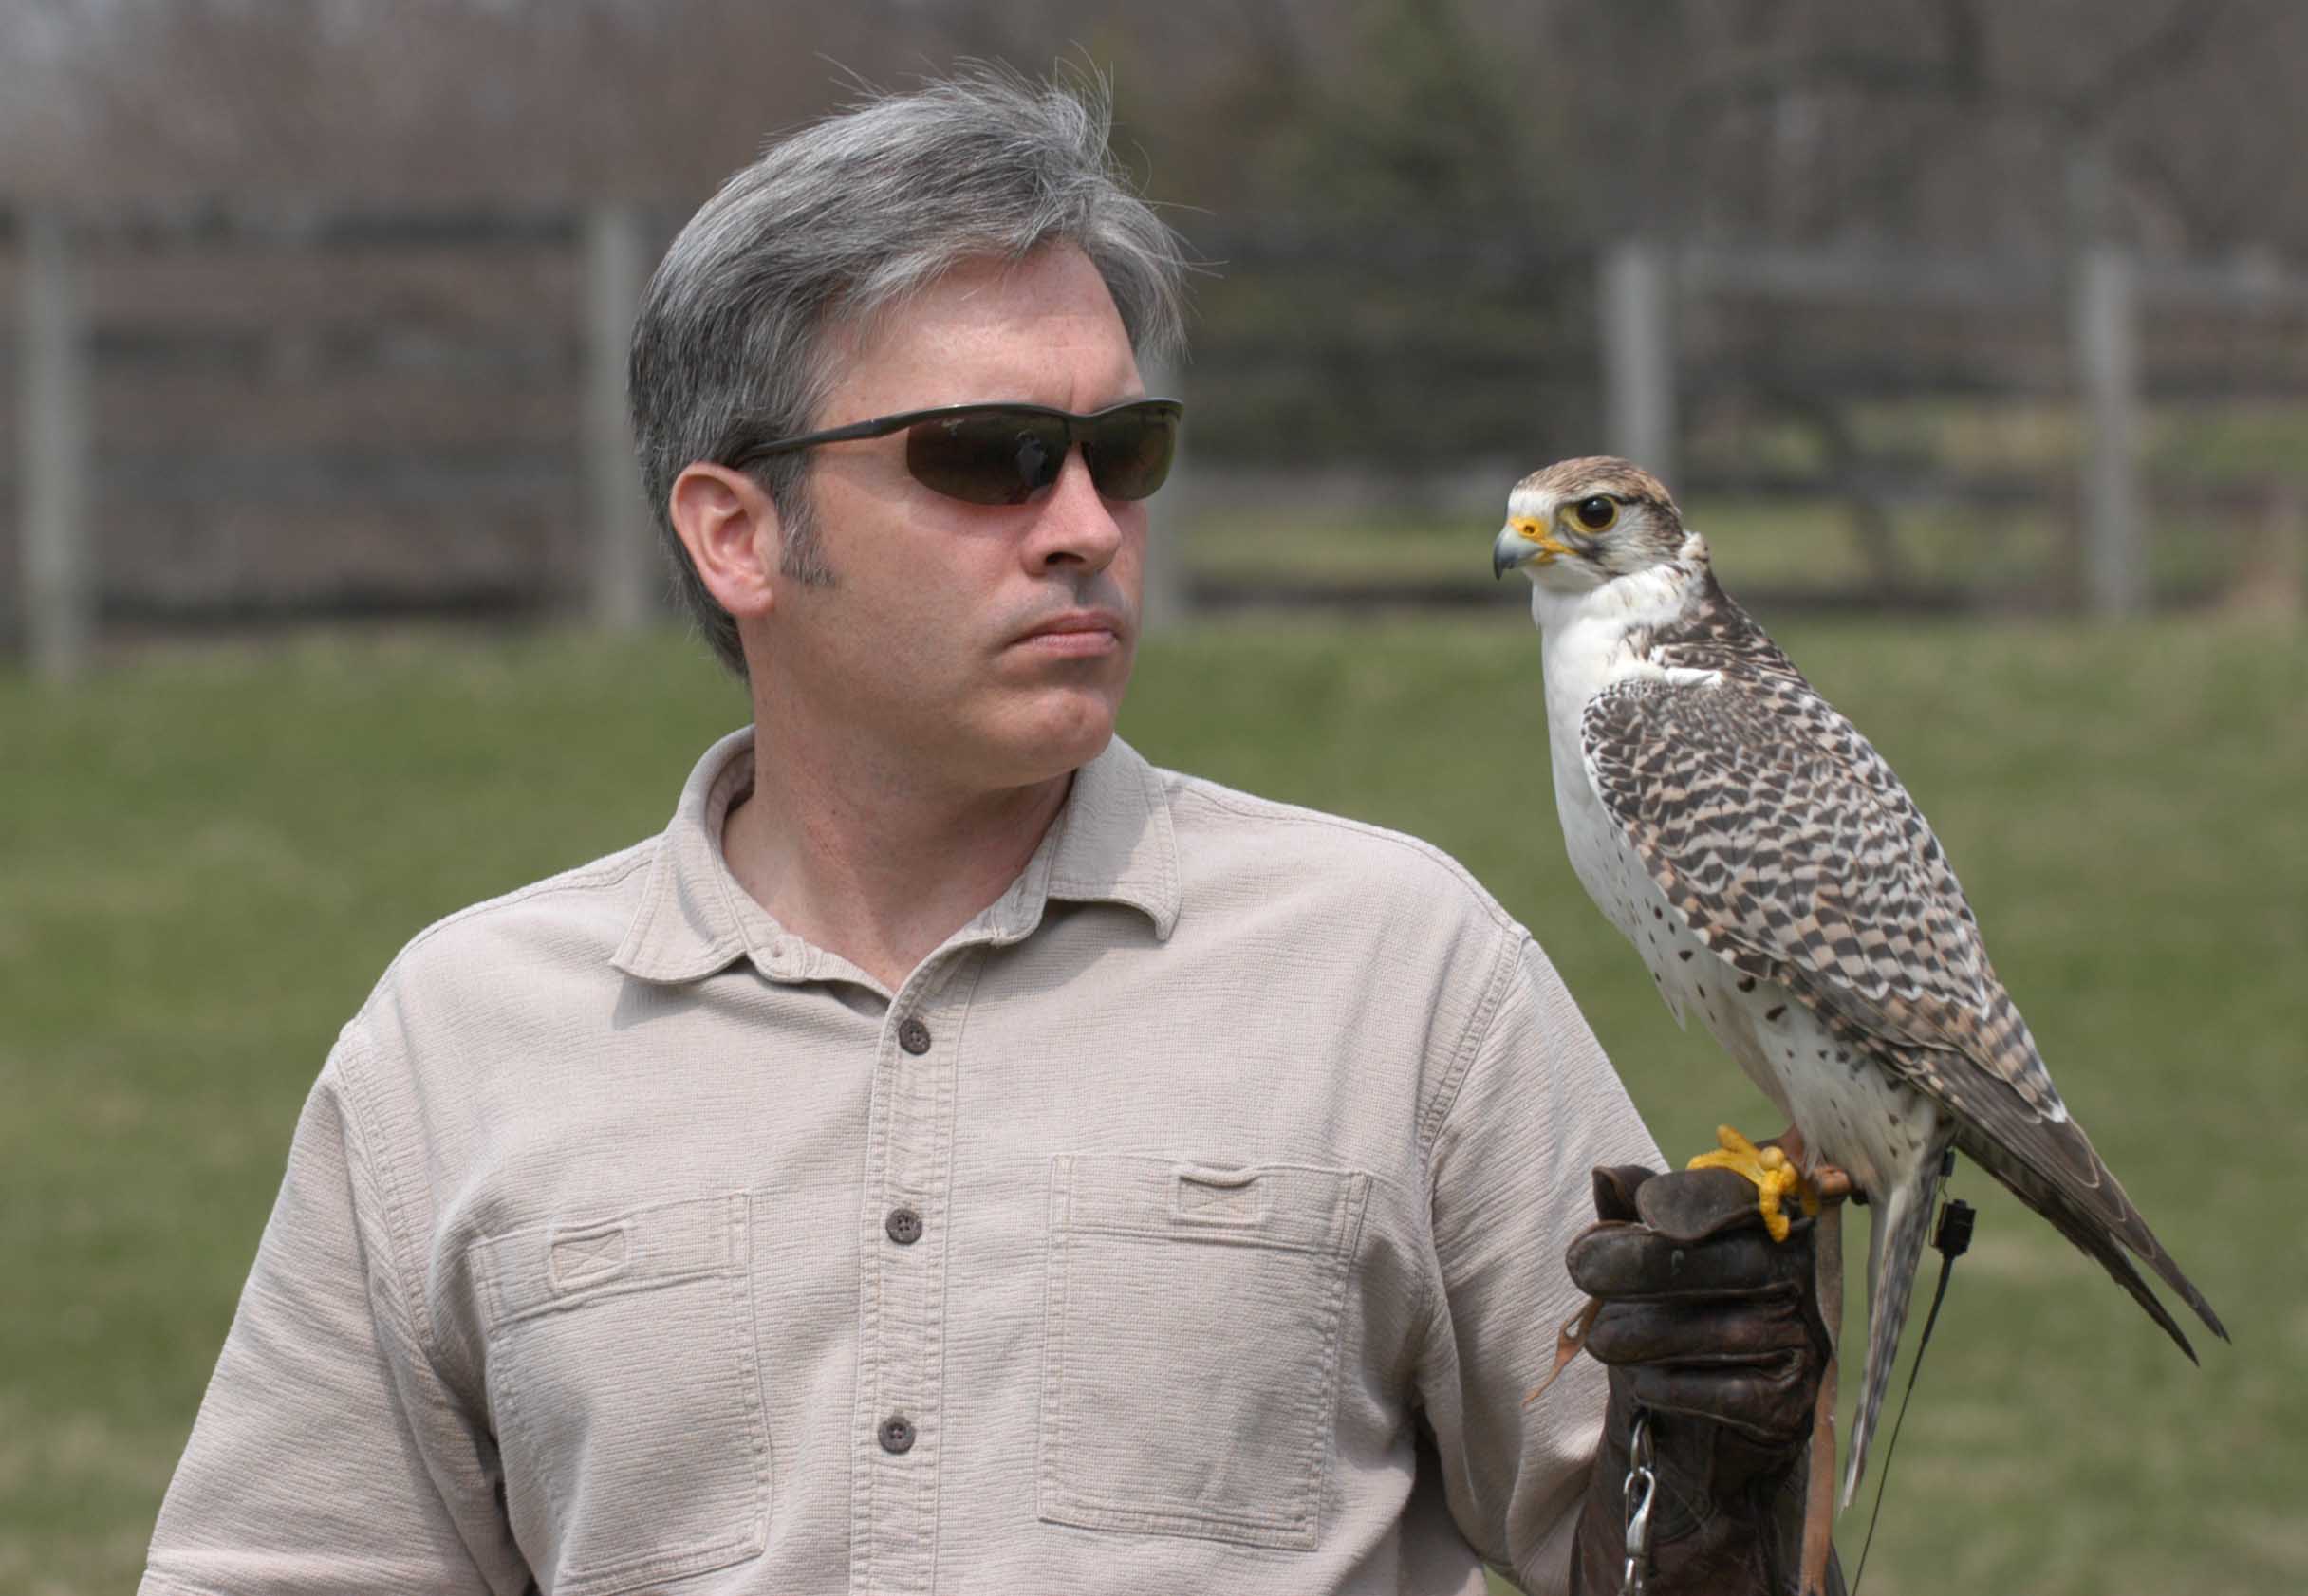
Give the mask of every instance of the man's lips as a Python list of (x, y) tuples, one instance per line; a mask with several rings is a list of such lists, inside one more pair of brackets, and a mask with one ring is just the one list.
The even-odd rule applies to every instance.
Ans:
[(1120, 649), (1125, 632), (1124, 622), (1115, 613), (1099, 610), (1073, 610), (1050, 618), (1018, 637), (1015, 644), (1045, 653), (1071, 657), (1085, 657), (1107, 654)]

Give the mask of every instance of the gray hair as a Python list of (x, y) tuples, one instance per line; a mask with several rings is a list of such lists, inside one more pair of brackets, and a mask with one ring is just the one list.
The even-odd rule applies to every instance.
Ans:
[[(717, 658), (742, 680), (747, 673), (735, 624), (702, 585), (669, 518), (670, 487), (693, 461), (729, 462), (749, 446), (810, 430), (832, 380), (827, 335), (836, 318), (861, 322), (886, 311), (959, 264), (978, 258), (1020, 259), (1048, 242), (1079, 247), (1101, 273), (1134, 348), (1144, 357), (1168, 360), (1182, 346), (1182, 249), (1177, 236), (1137, 195), (1108, 149), (1112, 104), (1108, 85), (1093, 73), (1039, 84), (1002, 66), (978, 65), (905, 95), (880, 95), (784, 139), (729, 179), (679, 232), (654, 274), (639, 309), (630, 355), (629, 399), (643, 486), (675, 572), (677, 591)], [(806, 495), (807, 451), (766, 458), (752, 470), (780, 511), (785, 542), (782, 570), (802, 583), (830, 583)]]

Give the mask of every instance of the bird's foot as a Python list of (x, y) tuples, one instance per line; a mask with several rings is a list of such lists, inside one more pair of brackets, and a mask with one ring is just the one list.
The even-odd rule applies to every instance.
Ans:
[(1787, 1130), (1759, 1145), (1766, 1147), (1776, 1144), (1797, 1171), (1807, 1194), (1806, 1214), (1815, 1216), (1820, 1206), (1853, 1198), (1865, 1203), (1864, 1194), (1857, 1191), (1848, 1173), (1836, 1165), (1810, 1159), (1801, 1128), (1791, 1124)]
[(1686, 1169), (1720, 1167), (1733, 1170), (1753, 1182), (1759, 1189), (1759, 1208), (1768, 1233), (1775, 1241), (1786, 1241), (1792, 1223), (1783, 1207), (1791, 1196), (1796, 1198), (1806, 1216), (1815, 1216), (1819, 1210), (1819, 1197), (1803, 1178), (1796, 1161), (1781, 1145), (1757, 1145), (1728, 1124), (1717, 1128), (1718, 1149), (1693, 1157)]

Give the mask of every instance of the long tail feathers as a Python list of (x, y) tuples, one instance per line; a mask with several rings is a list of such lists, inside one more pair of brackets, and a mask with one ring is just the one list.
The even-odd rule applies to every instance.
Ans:
[[(2095, 1259), (2192, 1361), (2197, 1354), (2177, 1321), (2135, 1268), (2126, 1247), (2138, 1253), (2224, 1341), (2228, 1334), (2209, 1304), (2162, 1247), (2077, 1128), (2073, 1133), (2094, 1176), (2088, 1183), (2054, 1178), (1990, 1141), (1959, 1134), (1957, 1144), (2083, 1253)], [(1841, 1505), (1849, 1507), (1864, 1476), (1867, 1454), (1890, 1381), (1918, 1269), (1936, 1206), (1938, 1154), (1934, 1151), (1901, 1186), (1874, 1196), (1874, 1218), (1870, 1246), (1870, 1313), (1862, 1401), (1852, 1431)]]
[(1941, 1159), (1935, 1150), (1901, 1186), (1871, 1196), (1873, 1224), (1871, 1232), (1869, 1279), (1869, 1328), (1863, 1377), (1863, 1393), (1851, 1436), (1841, 1506), (1849, 1507), (1864, 1475), (1868, 1450), (1891, 1377), (1921, 1254), (1931, 1226)]
[(2187, 1335), (2126, 1254), (2127, 1246), (2148, 1262), (2216, 1335), (2228, 1340), (2228, 1332), (2203, 1294), (2171, 1259), (2094, 1154), (2090, 1155), (2100, 1178), (2095, 1185), (2079, 1191), (2003, 1156), (2001, 1148), (1966, 1148), (1965, 1152), (2081, 1251), (2097, 1261), (2193, 1362), (2198, 1358)]

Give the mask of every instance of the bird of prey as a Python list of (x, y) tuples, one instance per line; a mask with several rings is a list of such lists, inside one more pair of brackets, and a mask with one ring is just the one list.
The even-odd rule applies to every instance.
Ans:
[(1705, 540), (1685, 529), (1666, 487), (1625, 460), (1596, 456), (1557, 462), (1517, 484), (1493, 549), (1495, 573), (1523, 568), (1534, 585), (1557, 808), (1573, 870), (1605, 916), (1637, 947), (1679, 1022), (1693, 1012), (1799, 1131), (1803, 1162), (1842, 1168), (1872, 1208), (1864, 1386), (1841, 1495), (1856, 1492), (1893, 1363), (1946, 1148), (1963, 1151), (2106, 1269), (2193, 1361), (2189, 1341), (2125, 1253), (2140, 1257), (2224, 1340), (2227, 1334), (2208, 1303), (2167, 1253), (2062, 1103), (2024, 1021), (1989, 962), (1977, 920), (1933, 832), (1887, 763), (1717, 583)]

